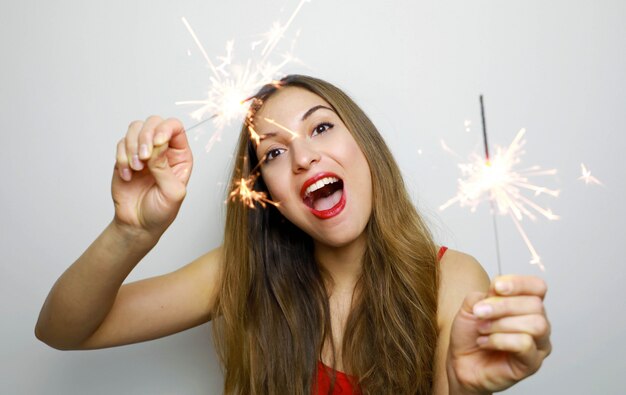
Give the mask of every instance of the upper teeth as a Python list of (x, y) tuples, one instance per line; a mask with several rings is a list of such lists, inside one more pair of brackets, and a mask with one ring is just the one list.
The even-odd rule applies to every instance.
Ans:
[(326, 185), (339, 181), (339, 179), (334, 177), (325, 177), (312, 184), (307, 188), (305, 192), (305, 196), (310, 194)]

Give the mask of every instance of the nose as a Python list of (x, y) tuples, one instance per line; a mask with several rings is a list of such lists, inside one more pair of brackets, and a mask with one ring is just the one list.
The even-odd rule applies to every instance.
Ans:
[(307, 139), (297, 138), (291, 142), (292, 156), (292, 168), (295, 173), (308, 170), (320, 160), (320, 154), (311, 144)]

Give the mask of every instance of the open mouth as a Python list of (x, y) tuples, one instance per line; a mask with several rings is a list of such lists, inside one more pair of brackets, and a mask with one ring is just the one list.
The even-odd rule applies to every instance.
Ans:
[(303, 188), (302, 198), (304, 203), (310, 208), (313, 214), (321, 218), (329, 218), (339, 213), (345, 205), (344, 186), (343, 180), (334, 175), (324, 175), (321, 177), (317, 177), (305, 184), (307, 188)]

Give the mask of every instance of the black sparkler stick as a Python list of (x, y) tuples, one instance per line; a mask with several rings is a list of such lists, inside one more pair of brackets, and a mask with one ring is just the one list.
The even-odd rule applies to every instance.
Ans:
[[(494, 232), (497, 259), (498, 275), (502, 275), (500, 249), (498, 232), (496, 216), (496, 210), (495, 205), (493, 200), (490, 195), (490, 201)], [(486, 162), (489, 167), (490, 163), (490, 159), (486, 126), (486, 122), (484, 106), (483, 95), (479, 95), (482, 122), (483, 138), (485, 152)]]

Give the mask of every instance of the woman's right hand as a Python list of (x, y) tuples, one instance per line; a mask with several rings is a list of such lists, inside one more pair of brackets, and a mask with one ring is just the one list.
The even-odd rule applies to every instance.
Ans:
[(174, 220), (186, 194), (186, 188), (192, 169), (193, 159), (184, 128), (180, 121), (172, 118), (165, 120), (157, 116), (152, 116), (143, 121), (135, 121), (130, 124), (125, 137), (120, 140), (117, 146), (116, 162), (112, 182), (112, 195), (115, 206), (115, 214), (114, 223), (124, 229), (158, 238)]

